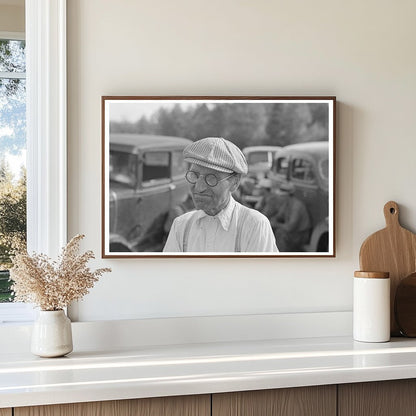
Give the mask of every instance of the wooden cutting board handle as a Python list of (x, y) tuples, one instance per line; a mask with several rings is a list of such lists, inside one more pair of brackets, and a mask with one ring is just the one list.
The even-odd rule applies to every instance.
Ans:
[(385, 204), (384, 209), (384, 214), (387, 228), (388, 227), (401, 227), (399, 221), (399, 207), (397, 203), (393, 201), (390, 201)]
[(399, 220), (399, 207), (397, 203), (393, 201), (388, 201), (384, 207), (384, 213), (386, 224), (385, 228), (376, 232), (368, 237), (362, 244), (359, 257), (360, 267), (361, 271), (381, 271), (390, 273), (391, 289), (391, 333), (393, 336), (400, 335), (399, 329), (394, 318), (394, 301), (397, 287), (401, 280), (410, 274), (416, 271), (416, 235), (402, 227)]

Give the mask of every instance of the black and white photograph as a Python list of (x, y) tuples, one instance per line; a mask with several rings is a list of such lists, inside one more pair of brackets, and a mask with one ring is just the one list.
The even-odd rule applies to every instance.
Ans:
[(142, 257), (335, 257), (334, 203), (335, 199), (335, 97), (131, 97), (103, 96), (102, 101), (102, 256), (107, 258)]

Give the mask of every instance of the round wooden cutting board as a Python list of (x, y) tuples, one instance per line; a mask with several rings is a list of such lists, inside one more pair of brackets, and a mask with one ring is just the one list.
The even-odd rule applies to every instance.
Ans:
[(369, 271), (378, 270), (390, 273), (391, 289), (390, 299), (391, 309), (391, 335), (394, 336), (400, 335), (400, 331), (394, 316), (394, 303), (397, 287), (401, 280), (410, 274), (416, 271), (416, 235), (402, 227), (399, 222), (399, 208), (397, 203), (393, 201), (388, 201), (384, 207), (384, 214), (386, 222), (386, 228), (376, 232), (368, 237), (363, 243), (361, 247), (359, 256), (360, 268), (363, 271)]
[(416, 337), (416, 273), (412, 273), (401, 281), (398, 285), (396, 292), (394, 308), (396, 321), (402, 334), (409, 337)]

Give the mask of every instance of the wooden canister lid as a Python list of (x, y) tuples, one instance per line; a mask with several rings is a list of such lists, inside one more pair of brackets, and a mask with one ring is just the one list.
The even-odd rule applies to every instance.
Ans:
[(389, 272), (371, 271), (355, 271), (354, 273), (354, 277), (361, 278), (381, 278), (386, 279), (384, 278), (389, 278)]

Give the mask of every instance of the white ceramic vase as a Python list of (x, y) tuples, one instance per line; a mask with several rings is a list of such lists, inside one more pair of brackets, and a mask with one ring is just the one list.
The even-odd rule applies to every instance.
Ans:
[(73, 350), (72, 335), (71, 322), (62, 309), (57, 311), (40, 311), (38, 318), (34, 323), (31, 342), (31, 351), (32, 353), (41, 357), (58, 357), (63, 356), (69, 353)]

